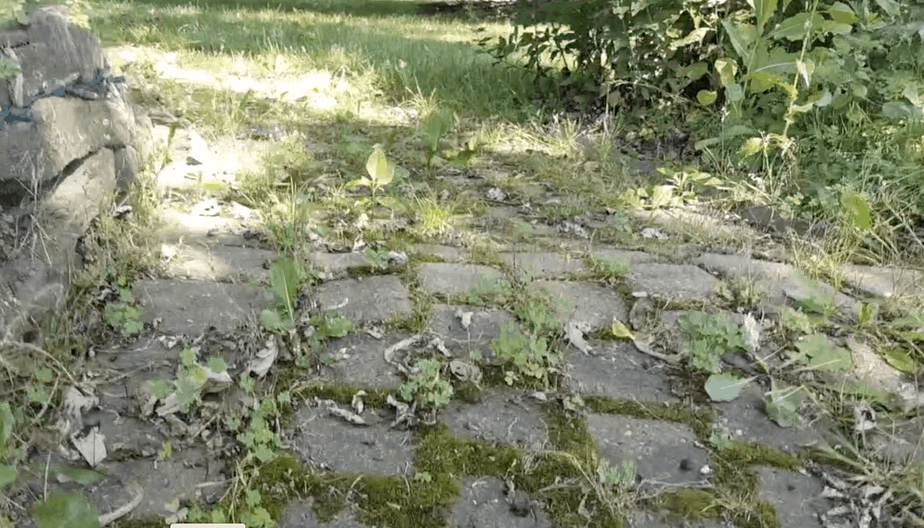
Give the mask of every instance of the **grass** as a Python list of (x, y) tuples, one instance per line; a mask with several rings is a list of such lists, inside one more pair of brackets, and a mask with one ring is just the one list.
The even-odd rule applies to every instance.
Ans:
[[(253, 126), (279, 124), (289, 135), (260, 153), (262, 169), (239, 175), (236, 186), (196, 189), (186, 200), (217, 194), (260, 211), (275, 248), (304, 260), (316, 235), (332, 246), (350, 248), (356, 241), (373, 242), (380, 253), (421, 243), (459, 242), (470, 262), (498, 266), (499, 245), (542, 246), (534, 231), (597, 212), (610, 211), (613, 221), (585, 245), (610, 243), (648, 251), (680, 263), (683, 243), (750, 250), (766, 242), (751, 229), (714, 229), (695, 218), (668, 221), (673, 240), (641, 240), (635, 233), (650, 222), (627, 215), (622, 192), (665, 182), (656, 177), (634, 174), (635, 161), (618, 153), (619, 120), (602, 132), (574, 118), (538, 110), (533, 80), (519, 66), (497, 67), (472, 44), (478, 38), (508, 34), (512, 26), (502, 20), (475, 17), (421, 17), (413, 0), (212, 1), (208, 2), (93, 0), (90, 23), (106, 44), (127, 49), (141, 59), (125, 63), (141, 104), (164, 107), (186, 124), (194, 124), (210, 140), (235, 148), (235, 137)], [(544, 411), (551, 438), (544, 451), (534, 452), (456, 438), (440, 425), (413, 431), (416, 471), (430, 480), (311, 473), (280, 450), (268, 464), (255, 463), (251, 447), (235, 471), (232, 490), (220, 505), (227, 508), (251, 501), (276, 519), (289, 499), (311, 494), (320, 518), (329, 519), (356, 497), (363, 522), (399, 526), (437, 526), (440, 508), (452, 507), (462, 475), (508, 478), (544, 502), (550, 515), (563, 525), (618, 526), (626, 512), (639, 508), (668, 511), (678, 519), (731, 516), (741, 528), (775, 526), (774, 509), (758, 500), (752, 468), (764, 464), (792, 470), (815, 455), (796, 457), (758, 446), (734, 443), (729, 449), (709, 449), (716, 476), (713, 490), (685, 490), (647, 498), (600, 481), (595, 446), (580, 417), (580, 412), (609, 413), (677, 422), (688, 426), (708, 446), (716, 416), (700, 407), (590, 398), (578, 413), (550, 403)], [(36, 340), (45, 356), (33, 364), (31, 381), (8, 391), (32, 424), (45, 424), (66, 380), (78, 373), (81, 351), (117, 332), (92, 318), (99, 310), (93, 296), (100, 284), (123, 288), (159, 266), (154, 231), (158, 201), (149, 179), (142, 179), (131, 194), (136, 220), (122, 224), (104, 216), (90, 240), (94, 262), (74, 280), (65, 311), (45, 324)], [(553, 300), (530, 297), (525, 281), (511, 280), (505, 288), (488, 283), (451, 299), (426, 294), (416, 285), (415, 269), (424, 260), (413, 256), (404, 273), (414, 300), (414, 314), (387, 322), (387, 330), (424, 331), (432, 302), (446, 301), (503, 307), (515, 313), (529, 337), (548, 338), (548, 351), (560, 352), (564, 346), (550, 317)], [(289, 390), (299, 399), (322, 398), (349, 405), (360, 387), (303, 384), (294, 368), (270, 385), (246, 388), (269, 405), (249, 427), (266, 431), (262, 423), (285, 423), (290, 409), (281, 403)], [(863, 233), (842, 229), (811, 245), (805, 242), (788, 244), (796, 265), (813, 277), (840, 279), (839, 266), (859, 255)], [(872, 481), (889, 485), (906, 504), (921, 500), (917, 468), (885, 466), (857, 448), (835, 461)], [(487, 233), (472, 228), (490, 212), (486, 192), (495, 187), (533, 207), (536, 216)], [(375, 193), (347, 183), (367, 175), (367, 157), (378, 143), (396, 168), (394, 182)], [(460, 118), (446, 133), (435, 163), (427, 164), (425, 116), (448, 107)], [(908, 351), (914, 361), (924, 363), (917, 335), (836, 325), (825, 319), (825, 332), (865, 332)], [(720, 302), (735, 310), (761, 306), (763, 294), (749, 281), (727, 279)], [(632, 269), (627, 262), (588, 259), (591, 277), (621, 290)], [(510, 339), (508, 357), (541, 370), (558, 362)], [(872, 234), (881, 238), (882, 255), (860, 255), (873, 263), (898, 254), (881, 221)], [(542, 374), (521, 384), (531, 388), (558, 388), (561, 376)], [(805, 332), (794, 323), (766, 339), (789, 344)], [(742, 197), (697, 196), (706, 207), (727, 208)], [(366, 406), (384, 408), (389, 392), (366, 388)], [(849, 428), (848, 404), (827, 402), (825, 409)], [(350, 271), (350, 276), (401, 272), (400, 268), (371, 266)], [(504, 370), (487, 371), (485, 385), (505, 385)], [(666, 305), (666, 308), (704, 309), (699, 300)], [(453, 166), (453, 154), (474, 149), (473, 158)], [(477, 398), (478, 390), (458, 386), (457, 397)], [(464, 181), (466, 171), (477, 171), (486, 181)], [(781, 199), (770, 190), (760, 190), (769, 201)], [(21, 430), (24, 448), (36, 441)], [(590, 521), (581, 511), (599, 514)]]
[[(261, 77), (271, 77), (282, 73), (277, 66), (284, 64), (286, 75), (300, 75), (318, 72), (319, 78), (333, 85), (338, 78), (345, 79), (360, 98), (355, 104), (370, 101), (380, 94), (393, 103), (406, 103), (433, 95), (445, 104), (487, 115), (530, 113), (521, 105), (529, 100), (532, 84), (525, 74), (492, 67), (488, 57), (477, 54), (470, 43), (474, 36), (504, 35), (510, 27), (503, 23), (488, 23), (478, 26), (463, 22), (414, 16), (414, 2), (394, 2), (400, 8), (370, 16), (364, 7), (361, 13), (349, 2), (328, 2), (319, 7), (315, 4), (254, 2), (209, 2), (193, 3), (164, 1), (160, 2), (99, 2), (94, 12), (101, 15), (92, 19), (94, 29), (108, 42), (155, 47), (162, 51), (176, 52), (179, 66), (206, 68), (216, 73), (236, 72)], [(484, 97), (483, 86), (493, 86), (491, 97)]]

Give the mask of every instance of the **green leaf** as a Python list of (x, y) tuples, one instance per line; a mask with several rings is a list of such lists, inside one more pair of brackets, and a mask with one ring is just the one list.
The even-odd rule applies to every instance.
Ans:
[(777, 6), (777, 0), (748, 0), (748, 1), (755, 13), (757, 20), (757, 34), (762, 36), (765, 25), (773, 15)]
[(783, 427), (793, 427), (799, 424), (799, 420), (798, 409), (801, 402), (797, 389), (775, 387), (771, 392), (766, 402), (766, 411), (768, 416), (779, 425)]
[(156, 398), (161, 399), (165, 398), (175, 390), (174, 386), (171, 382), (163, 380), (156, 380), (151, 383), (151, 387), (152, 393)]
[(299, 268), (293, 259), (287, 255), (282, 255), (274, 260), (270, 266), (270, 285), (278, 300), (282, 303), (289, 306), (294, 304), (299, 282)]
[(839, 23), (832, 21), (824, 21), (821, 25), (821, 30), (825, 32), (837, 35), (844, 35), (848, 34), (852, 31), (853, 27), (851, 24), (847, 24)]
[(697, 62), (687, 67), (685, 74), (688, 79), (692, 81), (700, 79), (703, 76), (708, 73), (708, 64), (705, 62)]
[(846, 370), (851, 367), (851, 353), (846, 349), (831, 345), (826, 335), (821, 333), (816, 333), (802, 339), (796, 346), (799, 352), (795, 357), (800, 360), (805, 362), (812, 368), (827, 371), (837, 371)]
[(865, 325), (873, 322), (879, 314), (879, 305), (874, 302), (861, 302), (859, 306), (858, 320), (860, 325)]
[(757, 154), (763, 151), (764, 145), (764, 140), (759, 137), (752, 137), (743, 143), (739, 151), (739, 155), (744, 158), (746, 158)]
[(632, 332), (621, 322), (615, 319), (614, 319), (612, 323), (611, 330), (612, 335), (619, 339), (626, 339), (630, 340), (634, 339)]
[(722, 24), (736, 52), (745, 62), (749, 61), (753, 51), (753, 47), (758, 39), (757, 30), (753, 25), (736, 23), (723, 19)]
[(6, 486), (15, 482), (18, 476), (18, 471), (16, 467), (12, 465), (0, 465), (0, 491)]
[(390, 182), (394, 175), (394, 166), (389, 163), (380, 145), (376, 145), (367, 160), (366, 169), (372, 181), (379, 185), (386, 185)]
[(207, 367), (214, 373), (219, 373), (223, 372), (227, 369), (227, 365), (225, 361), (222, 357), (218, 356), (214, 356), (209, 359), (207, 363)]
[(651, 207), (656, 208), (667, 207), (671, 205), (674, 195), (674, 186), (670, 185), (657, 185), (652, 188), (651, 199)]
[(95, 470), (66, 466), (58, 466), (53, 469), (53, 472), (57, 475), (65, 477), (73, 481), (86, 485), (95, 483), (106, 477), (106, 475), (100, 472)]
[(727, 87), (727, 97), (728, 101), (733, 103), (741, 101), (744, 99), (744, 91), (742, 85), (735, 83)]
[(891, 119), (914, 118), (919, 118), (923, 115), (921, 109), (917, 108), (912, 105), (898, 101), (891, 101), (883, 104), (882, 111), (883, 116)]
[(328, 336), (338, 338), (344, 337), (355, 328), (355, 323), (351, 320), (345, 317), (338, 315), (329, 318), (325, 323), (324, 333)]
[(733, 84), (734, 84), (737, 71), (737, 64), (733, 61), (726, 59), (717, 59), (714, 66), (716, 71), (720, 77), (720, 81), (726, 89)]
[(4, 453), (7, 447), (7, 443), (12, 434), (15, 423), (15, 418), (12, 412), (9, 402), (0, 402), (0, 456)]
[(893, 17), (899, 16), (901, 12), (900, 4), (894, 0), (875, 0), (878, 5), (889, 15)]
[(844, 193), (841, 198), (841, 202), (850, 219), (855, 226), (863, 230), (868, 230), (871, 226), (871, 209), (866, 199), (861, 195), (857, 193)]
[(854, 96), (858, 98), (864, 98), (868, 95), (868, 90), (867, 86), (859, 82), (858, 82), (851, 85), (851, 90)]
[(38, 528), (100, 528), (98, 508), (81, 492), (74, 491), (66, 493), (54, 492), (44, 501), (37, 504), (33, 507), (34, 520)]
[(261, 313), (261, 323), (268, 331), (275, 332), (282, 332), (287, 331), (295, 325), (290, 318), (285, 318), (276, 310), (264, 309)]
[(712, 105), (716, 101), (717, 97), (717, 92), (710, 90), (700, 90), (697, 94), (697, 101), (701, 104), (705, 106)]
[[(692, 30), (689, 34), (682, 38), (671, 42), (669, 48), (673, 50), (693, 44), (697, 44), (701, 43), (703, 39), (712, 29), (711, 27), (703, 27)], [(776, 1), (774, 0), (763, 0), (766, 1)]]
[(806, 36), (813, 28), (818, 27), (824, 22), (823, 18), (817, 14), (813, 15), (807, 12), (801, 12), (780, 22), (773, 31), (770, 32), (769, 37), (776, 39), (785, 39), (791, 41), (796, 41), (803, 40)]
[(918, 366), (910, 355), (900, 350), (894, 349), (888, 349), (882, 353), (883, 359), (891, 366), (900, 372), (912, 374), (917, 372)]
[(720, 373), (710, 375), (705, 384), (705, 389), (710, 398), (714, 401), (730, 401), (736, 399), (743, 388), (750, 380), (741, 378), (731, 373)]
[(193, 349), (189, 347), (185, 347), (180, 354), (181, 364), (188, 367), (196, 362), (197, 358), (197, 352)]
[(832, 20), (838, 23), (851, 25), (857, 22), (858, 18), (851, 7), (841, 2), (835, 2), (828, 8), (828, 13)]

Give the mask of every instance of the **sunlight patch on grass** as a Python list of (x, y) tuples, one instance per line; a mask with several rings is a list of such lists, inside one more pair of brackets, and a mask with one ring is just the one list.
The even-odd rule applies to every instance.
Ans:
[(531, 100), (532, 80), (521, 70), (494, 66), (492, 58), (479, 50), (475, 41), (487, 35), (503, 35), (511, 28), (508, 23), (488, 22), (478, 24), (417, 16), (400, 15), (381, 17), (311, 11), (317, 4), (331, 11), (332, 4), (300, 3), (298, 11), (261, 7), (248, 9), (206, 4), (175, 5), (167, 0), (147, 3), (117, 2), (113, 0), (99, 0), (92, 22), (95, 29), (117, 43), (150, 45), (166, 51), (178, 52), (182, 64), (224, 73), (232, 72), (257, 78), (321, 71), (347, 78), (364, 75), (363, 88), (393, 104), (423, 95), (435, 94), (443, 103), (479, 114), (498, 114), (510, 116), (523, 113), (523, 103)]

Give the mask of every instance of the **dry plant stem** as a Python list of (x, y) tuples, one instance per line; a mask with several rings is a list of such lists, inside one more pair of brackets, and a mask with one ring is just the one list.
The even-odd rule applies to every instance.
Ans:
[[(4, 348), (8, 346), (18, 347), (27, 351), (40, 354), (46, 357), (56, 364), (56, 365), (68, 378), (75, 386), (77, 383), (66, 367), (55, 357), (43, 349), (35, 345), (29, 343), (18, 341), (4, 340), (0, 342), (0, 348)], [(7, 365), (4, 360), (4, 365)]]
[(107, 514), (101, 515), (99, 517), (99, 522), (102, 527), (113, 522), (126, 515), (139, 505), (144, 495), (142, 486), (135, 482), (131, 482), (128, 487), (133, 491), (134, 495), (130, 502), (115, 510)]

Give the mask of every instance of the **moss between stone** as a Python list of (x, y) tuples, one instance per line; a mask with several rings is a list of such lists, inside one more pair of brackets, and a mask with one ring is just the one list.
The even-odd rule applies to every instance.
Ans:
[(670, 421), (687, 425), (695, 432), (700, 439), (708, 439), (715, 419), (714, 414), (711, 410), (703, 409), (695, 409), (675, 404), (655, 402), (647, 403), (629, 400), (617, 400), (598, 397), (585, 397), (585, 402), (588, 408), (594, 412), (608, 414), (617, 414), (629, 416), (641, 419), (652, 419)]
[(324, 400), (332, 400), (343, 405), (351, 405), (353, 397), (359, 390), (364, 390), (367, 394), (363, 397), (363, 401), (366, 407), (373, 408), (383, 408), (387, 407), (387, 396), (394, 393), (394, 391), (363, 387), (357, 387), (340, 384), (329, 384), (319, 383), (321, 384), (299, 387), (292, 397), (298, 401), (316, 398)]
[[(587, 478), (596, 478), (596, 445), (583, 420), (571, 415), (556, 404), (545, 404), (543, 409), (549, 433), (549, 443), (553, 449), (542, 453), (529, 469), (517, 477), (516, 482), (519, 487), (531, 493), (533, 497), (544, 502), (546, 513), (560, 526), (583, 526), (597, 528), (621, 527), (624, 521), (613, 513), (612, 508), (602, 502), (607, 499), (597, 495)], [(567, 453), (571, 458), (561, 453)]]
[[(735, 443), (731, 448), (720, 451), (711, 451), (709, 457), (714, 473), (712, 490), (690, 489), (673, 490), (644, 501), (642, 505), (657, 511), (668, 512), (668, 520), (682, 521), (725, 516), (732, 517), (739, 528), (768, 528), (777, 526), (774, 506), (756, 500), (757, 483), (751, 467), (760, 466), (772, 466), (794, 471), (803, 466), (803, 458), (763, 445)], [(585, 401), (588, 408), (595, 412), (628, 415), (636, 418), (666, 420), (684, 424), (692, 428), (704, 446), (708, 444), (715, 418), (712, 410), (694, 409), (673, 404), (614, 400), (596, 397), (587, 397)]]

